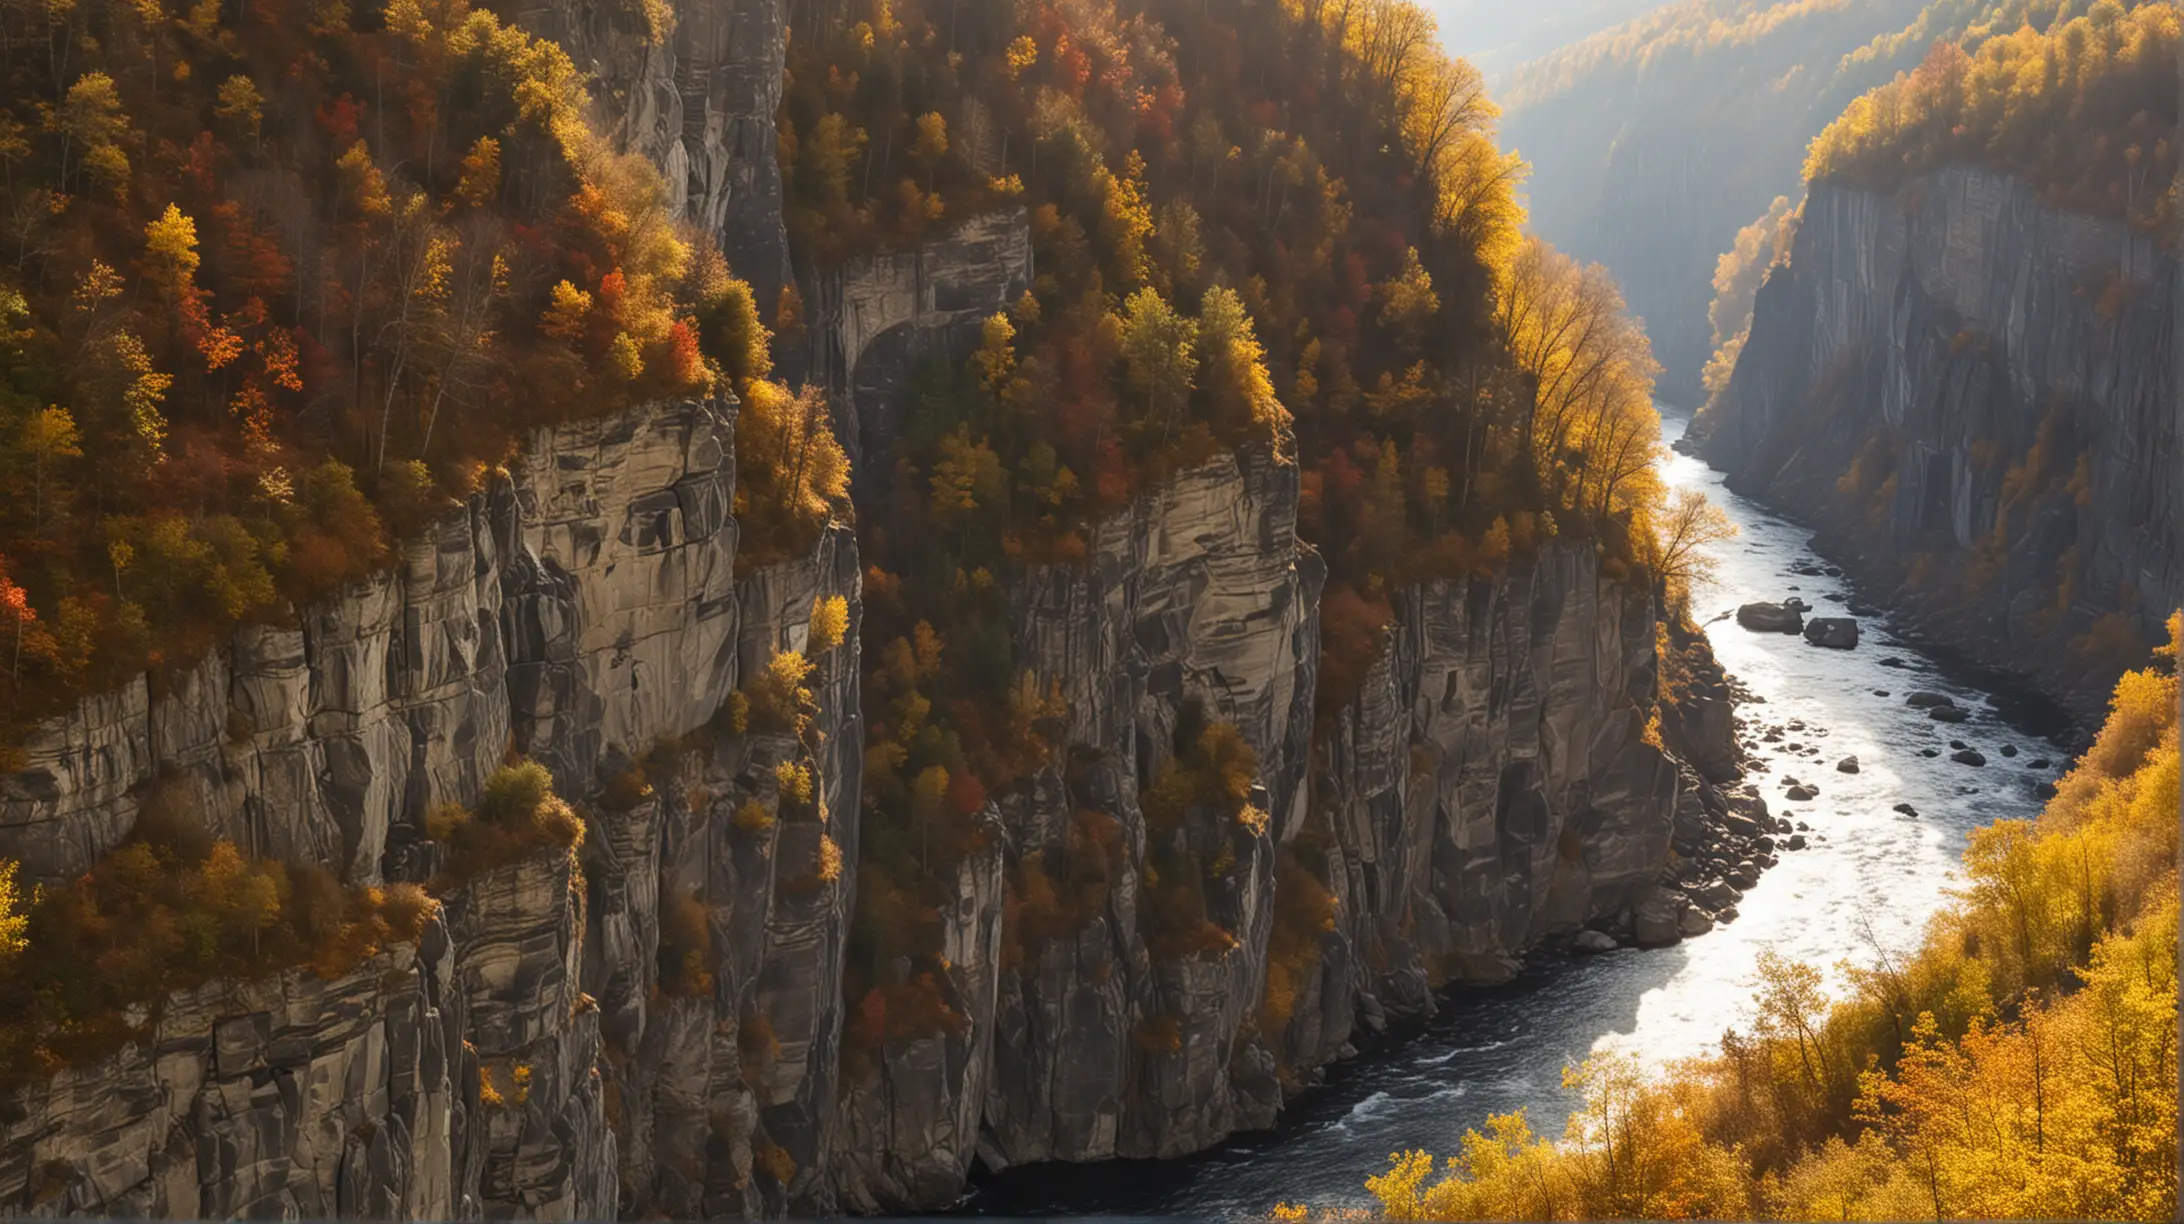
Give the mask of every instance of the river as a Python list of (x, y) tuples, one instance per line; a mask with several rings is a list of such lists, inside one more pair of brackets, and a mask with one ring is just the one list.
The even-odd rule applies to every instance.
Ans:
[[(1667, 452), (1661, 466), (1670, 489), (1698, 489), (1730, 515), (1740, 534), (1716, 549), (1717, 572), (1692, 600), (1720, 661), (1756, 700), (1740, 712), (1762, 725), (1804, 724), (1759, 749), (1756, 777), (1774, 812), (1807, 821), (1819, 837), (1804, 851), (1787, 852), (1740, 903), (1736, 922), (1666, 950), (1629, 949), (1579, 959), (1543, 954), (1508, 987), (1451, 992), (1427, 1030), (1330, 1069), (1327, 1083), (1292, 1102), (1275, 1130), (1241, 1136), (1190, 1160), (1031, 1166), (979, 1180), (963, 1210), (979, 1214), (1234, 1217), (1263, 1215), (1278, 1200), (1340, 1207), (1369, 1203), (1361, 1182), (1400, 1148), (1453, 1152), (1463, 1132), (1497, 1113), (1525, 1109), (1536, 1131), (1558, 1135), (1574, 1101), (1561, 1085), (1561, 1070), (1595, 1051), (1624, 1050), (1656, 1064), (1708, 1051), (1727, 1027), (1745, 1022), (1756, 954), (1767, 946), (1821, 968), (1839, 985), (1838, 961), (1865, 958), (1868, 937), (1896, 949), (1912, 944), (1951, 888), (1967, 830), (1996, 819), (2032, 816), (2040, 807), (2034, 787), (2057, 776), (2068, 754), (2041, 736), (2065, 731), (2060, 715), (2036, 698), (1897, 638), (1886, 612), (1859, 605), (1863, 642), (1850, 652), (1811, 647), (1799, 637), (1751, 633), (1718, 616), (1744, 602), (1799, 594), (1821, 615), (1844, 615), (1857, 598), (1845, 579), (1793, 572), (1826, 565), (1808, 546), (1809, 533), (1722, 487), (1721, 477), (1690, 456)], [(1946, 693), (1972, 713), (1960, 726), (1934, 722), (1903, 702), (1913, 688)], [(1789, 775), (1819, 788), (1817, 800), (1787, 804), (1779, 798)], [(1984, 753), (1984, 768), (1950, 761), (1952, 739)], [(1664, 435), (1680, 437), (1687, 419), (1664, 411)], [(1855, 755), (1861, 771), (1838, 773), (1837, 761)], [(1904, 802), (1918, 810), (1915, 819), (1892, 810)]]

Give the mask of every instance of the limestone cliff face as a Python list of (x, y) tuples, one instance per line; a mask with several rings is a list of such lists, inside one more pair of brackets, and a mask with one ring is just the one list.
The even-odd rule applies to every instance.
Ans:
[(1862, 574), (1901, 586), (1901, 600), (1948, 636), (1998, 664), (2032, 669), (2053, 688), (2097, 708), (2111, 679), (2184, 596), (2184, 494), (2175, 342), (2180, 265), (2150, 237), (2114, 222), (2050, 210), (2023, 183), (1982, 170), (1954, 166), (1918, 178), (1890, 197), (1827, 183), (1814, 184), (1790, 261), (1761, 288), (1749, 339), (1725, 397), (1702, 421), (1705, 457), (1731, 473), (1731, 486), (1811, 519)]
[(1342, 922), (1327, 940), (1313, 1007), (1300, 1007), (1293, 1036), (1301, 1056), (1347, 1039), (1349, 998), (1390, 1019), (1431, 1014), (1433, 989), (1450, 981), (1495, 982), (1513, 976), (1520, 955), (1550, 937), (1592, 926), (1629, 929), (1634, 909), (1650, 896), (1667, 855), (1678, 786), (1676, 762), (1643, 738), (1656, 690), (1655, 611), (1649, 598), (1601, 577), (1589, 545), (1549, 547), (1492, 581), (1427, 583), (1403, 591), (1391, 642), (1329, 734), (1319, 780), (1332, 834), (1323, 852)]
[[(252, 627), (190, 669), (87, 701), (28, 745), (28, 768), (0, 781), (0, 852), (44, 882), (71, 877), (125, 837), (152, 782), (215, 833), (261, 853), (329, 865), (353, 882), (430, 878), (443, 863), (423, 817), (436, 803), (474, 803), (484, 776), (513, 749), (539, 758), (589, 817), (586, 845), (481, 873), (447, 894), (441, 918), (416, 949), (395, 949), (333, 981), (301, 971), (195, 989), (146, 1011), (144, 1043), (29, 1088), (7, 1112), (0, 1208), (96, 1214), (608, 1217), (621, 1205), (693, 1215), (776, 1213), (816, 1177), (832, 1103), (842, 939), (854, 866), (858, 758), (856, 636), (819, 655), (809, 729), (734, 728), (715, 716), (743, 677), (805, 641), (814, 599), (857, 596), (855, 545), (845, 530), (826, 534), (809, 557), (735, 580), (733, 403), (667, 404), (539, 432), (506, 483), (442, 520), (409, 547), (402, 565), (280, 625)], [(659, 989), (662, 927), (703, 966)], [(803, 765), (815, 799), (783, 809), (776, 764)], [(753, 1152), (781, 1176), (753, 1178)], [(845, 852), (828, 866), (823, 838)]]

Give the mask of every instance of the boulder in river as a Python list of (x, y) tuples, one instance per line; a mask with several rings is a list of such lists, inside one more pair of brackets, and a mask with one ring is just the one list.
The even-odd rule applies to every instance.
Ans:
[(1815, 799), (1818, 793), (1816, 788), (1800, 784), (1791, 786), (1785, 793), (1785, 799), (1794, 802), (1806, 802)]
[(1999, 750), (2002, 756), (2008, 758), (2015, 758), (2018, 754), (2018, 749), (2013, 745), (2003, 745)]
[(1848, 756), (1837, 763), (1837, 771), (1848, 774), (1856, 774), (1860, 772), (1860, 765), (1857, 756)]
[(1906, 669), (1910, 666), (1900, 657), (1888, 656), (1878, 661), (1880, 666), (1898, 669)]
[(1927, 758), (1934, 758), (1939, 756), (1939, 750), (1931, 747), (1921, 749), (1920, 755)]
[(1934, 721), (1955, 724), (1966, 722), (1970, 714), (1962, 708), (1952, 705), (1932, 707), (1928, 711), (1928, 717)]
[(1964, 748), (1952, 753), (1951, 758), (1955, 762), (1969, 766), (1983, 766), (1987, 763), (1985, 756), (1976, 749)]
[(2057, 787), (2051, 782), (2043, 781), (2034, 788), (2035, 795), (2043, 801), (2053, 799), (2057, 793)]
[(1694, 907), (1684, 910), (1678, 920), (1680, 933), (1685, 938), (1692, 938), (1706, 933), (1714, 927), (1714, 919), (1703, 910)]
[(1784, 843), (1785, 849), (1795, 851), (1805, 849), (1808, 841), (1803, 834), (1792, 834)]
[(1915, 819), (1918, 815), (1917, 809), (1908, 802), (1901, 802), (1893, 806), (1893, 811)]
[(1803, 611), (1800, 601), (1790, 601), (1801, 606), (1782, 603), (1757, 602), (1744, 604), (1736, 611), (1739, 625), (1751, 631), (1797, 634), (1804, 628)]
[(1579, 951), (1593, 953), (1613, 951), (1619, 946), (1615, 938), (1600, 931), (1588, 929), (1577, 934), (1573, 946)]
[(1945, 695), (1925, 690), (1919, 690), (1908, 693), (1904, 704), (1914, 708), (1947, 708), (1955, 706), (1954, 700)]
[(1843, 617), (1815, 617), (1802, 628), (1808, 644), (1836, 649), (1854, 649), (1859, 640), (1859, 626), (1855, 619)]

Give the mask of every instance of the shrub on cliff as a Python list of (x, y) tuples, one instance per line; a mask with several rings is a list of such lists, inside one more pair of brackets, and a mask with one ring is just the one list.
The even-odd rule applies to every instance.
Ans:
[[(322, 868), (250, 857), (229, 841), (215, 841), (157, 810), (156, 798), (132, 838), (73, 882), (40, 890), (25, 911), (13, 894), (0, 921), (0, 1079), (10, 1082), (97, 1057), (147, 1035), (170, 994), (220, 978), (252, 978), (304, 966), (323, 977), (339, 977), (391, 943), (416, 941), (437, 904), (415, 885), (356, 888), (343, 886)], [(0, 875), (13, 883), (12, 863)]]
[(551, 774), (537, 761), (525, 760), (501, 768), (488, 778), (474, 811), (447, 804), (428, 815), (427, 833), (446, 847), (446, 859), (434, 889), (441, 891), (458, 886), (481, 873), (526, 859), (546, 849), (574, 849), (583, 841), (584, 824), (568, 804), (553, 793)]

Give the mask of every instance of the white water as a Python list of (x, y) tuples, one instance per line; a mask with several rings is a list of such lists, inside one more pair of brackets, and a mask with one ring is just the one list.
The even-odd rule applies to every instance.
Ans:
[[(1509, 987), (1455, 994), (1423, 1036), (1336, 1069), (1328, 1085), (1292, 1103), (1278, 1131), (1240, 1138), (1195, 1160), (1018, 1169), (974, 1197), (970, 1209), (1014, 1213), (1120, 1213), (1206, 1217), (1259, 1216), (1279, 1200), (1334, 1206), (1367, 1202), (1361, 1182), (1401, 1148), (1453, 1152), (1463, 1131), (1498, 1113), (1524, 1108), (1537, 1131), (1558, 1135), (1573, 1101), (1561, 1086), (1561, 1070), (1594, 1051), (1627, 1050), (1655, 1064), (1706, 1052), (1726, 1028), (1746, 1022), (1755, 957), (1766, 946), (1834, 973), (1842, 959), (1868, 960), (1867, 935), (1892, 948), (1912, 943), (1948, 894), (1967, 830), (1999, 818), (2029, 816), (2039, 809), (2034, 786), (2057, 775), (2065, 754), (2008, 723), (1973, 679), (1951, 680), (1936, 661), (1893, 638), (1888, 615), (1860, 617), (1864, 640), (1851, 652), (1814, 648), (1795, 636), (1750, 633), (1715, 615), (1748, 601), (1800, 595), (1821, 615), (1845, 615), (1849, 584), (1838, 578), (1799, 576), (1790, 567), (1824, 563), (1807, 548), (1808, 533), (1732, 493), (1698, 460), (1670, 452), (1662, 470), (1672, 489), (1700, 489), (1738, 524), (1740, 536), (1719, 547), (1716, 580), (1693, 597), (1718, 659), (1758, 700), (1739, 712), (1755, 726), (1806, 725), (1761, 750), (1754, 777), (1775, 813), (1811, 824), (1812, 847), (1787, 853), (1741, 901), (1736, 922), (1672, 948), (1543, 961)], [(1935, 723), (1902, 702), (1913, 688), (1944, 692), (1974, 713), (1961, 726)], [(1951, 762), (1950, 740), (1962, 740), (1988, 757), (1985, 768)], [(1781, 801), (1786, 774), (1819, 788), (1807, 804)], [(1862, 767), (1856, 775), (1837, 772), (1836, 762), (1854, 754)], [(1920, 812), (1915, 820), (1891, 810), (1906, 801)], [(1663, 432), (1680, 437), (1684, 421), (1672, 418)]]

